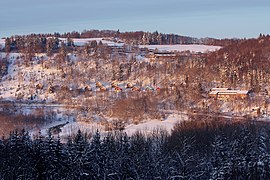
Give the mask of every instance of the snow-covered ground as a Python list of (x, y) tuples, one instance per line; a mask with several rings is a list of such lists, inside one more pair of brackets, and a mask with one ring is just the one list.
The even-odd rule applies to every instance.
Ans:
[[(169, 133), (171, 133), (171, 131), (176, 123), (188, 120), (188, 116), (184, 113), (179, 113), (175, 112), (171, 114), (164, 120), (159, 120), (155, 119), (151, 120), (144, 120), (142, 123), (138, 124), (131, 124), (126, 126), (124, 132), (128, 135), (130, 136), (137, 132), (140, 132), (144, 134), (148, 134), (151, 133), (156, 130), (165, 130)], [(93, 134), (98, 130), (102, 133), (106, 133), (105, 128), (104, 126), (99, 123), (95, 122), (90, 123), (82, 122), (73, 122), (68, 124), (67, 124), (61, 128), (61, 132), (59, 135), (64, 138), (76, 134), (79, 129), (84, 133)]]
[(136, 125), (132, 124), (127, 126), (124, 131), (125, 133), (126, 131), (127, 135), (131, 135), (139, 131), (139, 132), (146, 133), (150, 133), (154, 131), (155, 130), (159, 129), (168, 131), (168, 133), (171, 133), (171, 131), (176, 123), (179, 123), (177, 122), (188, 120), (188, 116), (186, 114), (182, 114), (174, 113), (175, 114), (171, 114), (164, 120), (148, 120), (143, 123), (138, 124)]
[[(28, 67), (23, 66), (25, 65), (19, 65), (22, 64), (20, 59), (17, 59), (22, 55), (19, 53), (9, 53), (9, 59), (8, 74), (2, 78), (2, 82), (0, 84), (0, 98), (3, 98), (5, 100), (12, 100), (16, 99), (16, 95), (21, 94), (29, 96), (22, 99), (28, 98), (32, 95), (36, 94), (35, 86), (40, 83), (43, 84), (48, 84), (47, 79), (55, 78), (59, 73), (58, 69), (54, 68), (44, 69), (41, 64), (36, 63)], [(54, 100), (54, 95), (49, 93), (45, 93), (46, 89), (41, 91), (45, 91), (39, 95), (37, 100), (41, 101), (45, 99), (49, 100)], [(42, 53), (35, 56), (37, 60), (45, 59), (47, 58), (45, 54)], [(5, 56), (5, 53), (0, 53), (0, 56)]]
[[(124, 44), (125, 43), (114, 42), (113, 40), (106, 38), (73, 38), (74, 45), (78, 46), (82, 46), (92, 41), (97, 41), (98, 44), (100, 41), (104, 44), (107, 44), (109, 46), (123, 46)], [(61, 40), (65, 42), (66, 42), (67, 38), (58, 38)]]
[[(29, 131), (30, 135), (38, 135), (36, 134), (41, 133), (42, 135), (46, 135), (48, 132), (50, 128), (58, 126), (69, 126), (71, 124), (75, 123), (74, 121), (74, 117), (63, 113), (64, 112), (68, 110), (62, 110), (62, 111), (58, 109), (57, 111), (61, 113), (59, 114), (57, 114), (55, 119), (51, 122), (47, 122), (49, 123), (39, 128), (34, 129)], [(54, 109), (53, 111), (55, 112)], [(78, 131), (73, 131), (76, 132)]]
[(71, 122), (73, 123), (69, 123), (62, 127), (61, 130), (60, 137), (64, 137), (65, 138), (69, 136), (71, 136), (75, 134), (80, 130), (83, 132), (81, 133), (94, 134), (98, 129), (101, 132), (105, 132), (104, 127), (98, 123), (94, 123), (78, 122)]
[(181, 52), (184, 51), (188, 51), (197, 53), (200, 52), (202, 53), (215, 51), (220, 49), (222, 47), (218, 46), (200, 45), (193, 44), (191, 45), (141, 45), (138, 47), (143, 48), (154, 49), (152, 50), (158, 49), (160, 51), (177, 51)]

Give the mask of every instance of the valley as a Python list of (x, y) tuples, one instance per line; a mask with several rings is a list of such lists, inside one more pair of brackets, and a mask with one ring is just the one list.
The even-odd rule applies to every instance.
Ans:
[[(227, 49), (235, 44), (245, 44), (244, 40), (232, 41), (232, 45), (218, 46), (198, 44), (142, 45), (135, 33), (122, 39), (110, 37), (114, 32), (108, 37), (75, 38), (53, 37), (40, 37), (36, 35), (12, 37), (8, 40), (1, 39), (1, 45), (4, 51), (0, 55), (2, 80), (0, 86), (1, 112), (24, 116), (33, 115), (37, 118), (50, 119), (44, 127), (40, 126), (35, 132), (41, 131), (45, 133), (50, 128), (63, 124), (57, 134), (71, 124), (75, 127), (73, 132), (69, 129), (69, 133), (76, 133), (78, 124), (83, 122), (85, 131), (95, 130), (91, 124), (96, 125), (105, 132), (115, 130), (125, 130), (133, 125), (146, 124), (151, 120), (155, 120), (166, 123), (172, 121), (168, 117), (184, 113), (185, 118), (177, 118), (172, 125), (178, 121), (192, 119), (195, 113), (199, 119), (217, 115), (226, 118), (233, 119), (238, 117), (268, 120), (269, 88), (264, 78), (264, 70), (251, 68), (241, 73), (239, 68), (244, 68), (245, 64), (232, 69), (234, 62), (229, 60)], [(211, 90), (218, 87), (243, 90), (248, 91), (248, 97), (244, 99), (231, 98), (229, 94), (225, 99), (216, 99), (211, 96)], [(27, 45), (19, 47), (20, 41), (31, 44), (30, 50)], [(146, 36), (156, 36), (145, 32), (142, 36), (142, 44)], [(224, 60), (218, 60), (219, 54), (224, 51)], [(173, 126), (165, 124), (164, 128), (170, 131)], [(215, 44), (227, 44), (227, 41), (220, 40)], [(256, 41), (269, 41), (268, 37)], [(256, 53), (252, 57), (256, 59)], [(23, 127), (31, 131), (31, 128)]]

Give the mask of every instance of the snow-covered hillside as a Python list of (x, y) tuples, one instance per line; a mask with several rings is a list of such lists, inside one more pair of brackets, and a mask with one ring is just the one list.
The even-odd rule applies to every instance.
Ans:
[[(59, 76), (60, 72), (56, 67), (48, 68), (44, 68), (44, 65), (40, 62), (47, 59), (46, 55), (41, 53), (41, 54), (36, 55), (35, 60), (30, 66), (26, 67), (22, 62), (22, 58), (20, 53), (9, 53), (9, 59), (8, 74), (2, 78), (2, 81), (0, 85), (0, 98), (4, 100), (20, 100), (18, 99), (25, 100), (30, 99), (40, 101), (45, 101), (43, 100), (51, 101), (55, 98), (53, 94), (48, 93), (47, 89), (39, 88), (35, 87), (39, 84), (48, 87), (50, 83), (50, 79), (60, 80), (61, 77)], [(5, 57), (5, 53), (1, 53), (1, 56)]]
[[(31, 58), (27, 58), (27, 52), (17, 53), (11, 52), (8, 54), (0, 52), (0, 56), (6, 64), (0, 85), (0, 99), (2, 103), (9, 101), (21, 107), (16, 113), (28, 114), (40, 112), (44, 114), (50, 114), (50, 122), (40, 129), (44, 132), (56, 126), (61, 126), (61, 136), (71, 135), (79, 129), (83, 129), (88, 132), (91, 131), (95, 132), (97, 128), (104, 132), (108, 130), (119, 130), (112, 128), (113, 120), (122, 120), (121, 100), (131, 98), (130, 101), (144, 103), (148, 109), (147, 97), (159, 94), (161, 89), (165, 89), (164, 80), (166, 73), (162, 77), (163, 71), (157, 78), (157, 73), (153, 71), (151, 76), (146, 72), (152, 64), (148, 55), (153, 51), (145, 51), (139, 48), (157, 49), (160, 51), (189, 51), (194, 53), (212, 51), (222, 48), (217, 46), (195, 45), (157, 45), (139, 46), (126, 46), (121, 40), (112, 38), (88, 38), (76, 39), (73, 40), (75, 46), (80, 46), (66, 52), (64, 59), (59, 46), (50, 56), (45, 53), (36, 53), (32, 52)], [(162, 111), (157, 108), (148, 108), (155, 112), (155, 117), (146, 114), (132, 119), (129, 113), (126, 118), (124, 131), (128, 134), (131, 135), (137, 131), (141, 131), (148, 133), (156, 129), (163, 129), (170, 132), (176, 123), (180, 120), (188, 120), (187, 115), (183, 113)], [(89, 52), (81, 47), (88, 43), (91, 45), (92, 41), (101, 42), (109, 46), (98, 46), (97, 49), (90, 48)], [(162, 98), (162, 96), (169, 95), (167, 91), (157, 99), (154, 103), (165, 101), (166, 97)], [(161, 72), (164, 69), (163, 62), (155, 64), (155, 67), (159, 67)], [(116, 81), (118, 90), (112, 86), (112, 81)], [(137, 104), (130, 104), (126, 101), (128, 107), (132, 105), (137, 108)], [(164, 108), (172, 104), (163, 102)], [(67, 38), (58, 38), (62, 41), (67, 42)], [(4, 39), (1, 39), (0, 44), (4, 47)], [(113, 117), (107, 112), (115, 112)], [(128, 83), (132, 85), (132, 88), (127, 88)], [(119, 104), (119, 110), (113, 103)], [(137, 111), (143, 114), (145, 110)], [(102, 86), (97, 86), (98, 81)], [(170, 80), (175, 81), (173, 76)], [(135, 61), (137, 63), (129, 63)]]

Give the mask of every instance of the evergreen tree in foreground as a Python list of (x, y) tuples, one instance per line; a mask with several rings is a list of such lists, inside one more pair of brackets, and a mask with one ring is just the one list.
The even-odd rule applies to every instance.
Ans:
[(23, 131), (20, 132), (16, 131), (12, 132), (8, 138), (0, 140), (0, 179), (270, 179), (269, 169), (270, 161), (269, 157), (270, 145), (269, 141), (270, 129), (270, 125), (265, 122), (223, 122), (214, 120), (206, 122), (198, 121), (183, 122), (175, 126), (171, 135), (165, 133), (161, 131), (156, 131), (151, 134), (146, 135), (139, 132), (129, 137), (124, 133), (119, 132), (103, 134), (98, 131), (91, 137), (85, 135), (79, 130), (74, 138), (69, 137), (65, 143), (61, 142), (60, 137), (55, 137), (49, 132), (46, 136), (38, 135), (34, 138), (30, 137), (27, 132)]

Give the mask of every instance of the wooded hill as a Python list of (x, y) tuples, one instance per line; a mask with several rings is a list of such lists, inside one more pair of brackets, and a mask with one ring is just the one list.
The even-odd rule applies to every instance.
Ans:
[(261, 36), (256, 39), (250, 39), (234, 43), (228, 46), (223, 47), (218, 51), (212, 53), (207, 57), (208, 61), (207, 65), (212, 73), (213, 73), (214, 79), (220, 79), (223, 83), (228, 84), (231, 86), (237, 87), (245, 85), (247, 87), (257, 92), (268, 86), (269, 82), (270, 51), (270, 36), (259, 35)]

